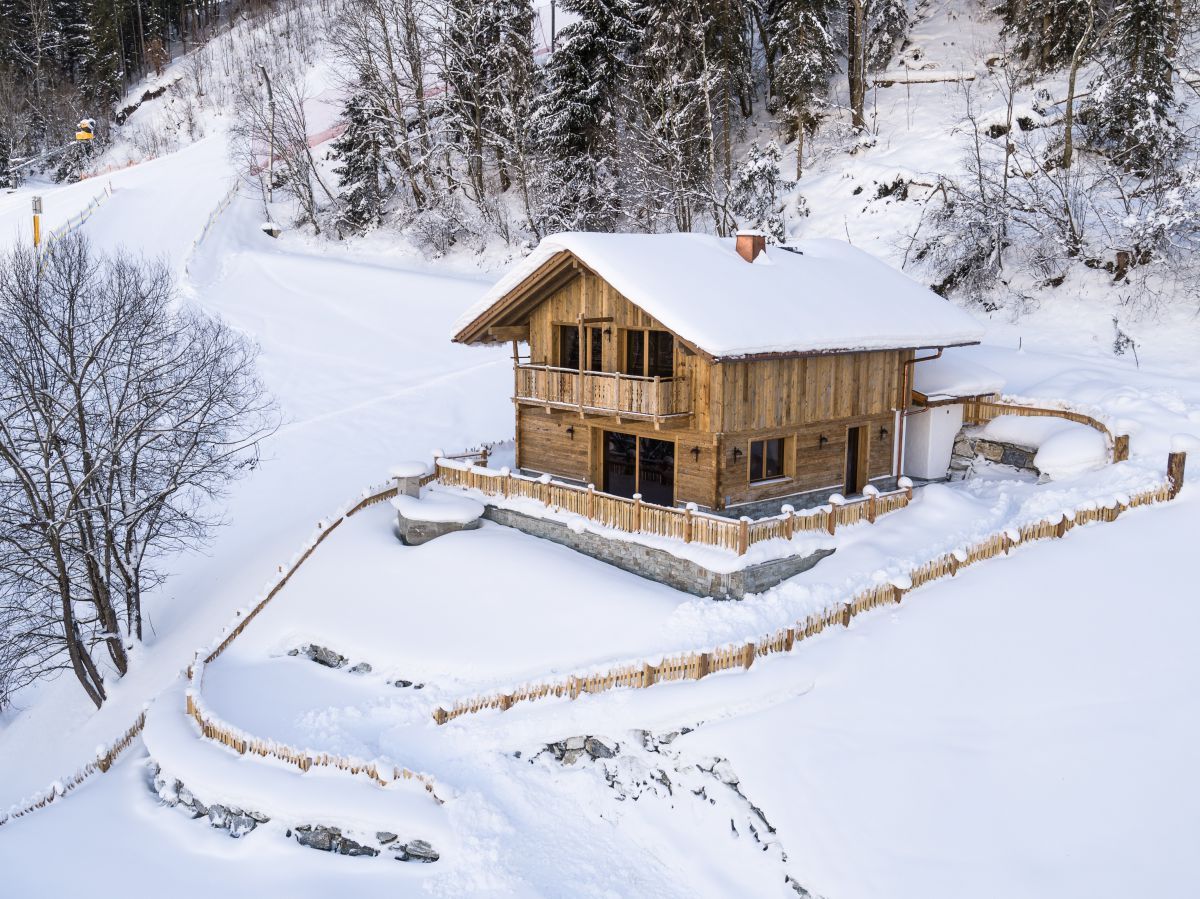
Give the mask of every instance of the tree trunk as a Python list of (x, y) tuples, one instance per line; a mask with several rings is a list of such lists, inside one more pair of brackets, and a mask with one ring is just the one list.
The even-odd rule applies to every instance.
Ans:
[(1084, 33), (1076, 47), (1072, 58), (1069, 77), (1064, 119), (1064, 148), (1062, 162), (1063, 168), (1071, 168), (1073, 152), (1073, 123), (1077, 72), (1083, 61), (1087, 45), (1090, 39), (1094, 23), (1094, 0), (1089, 0), (1088, 11), (1088, 23)]
[(848, 46), (847, 65), (852, 125), (856, 128), (865, 128), (865, 0), (850, 0), (848, 11)]

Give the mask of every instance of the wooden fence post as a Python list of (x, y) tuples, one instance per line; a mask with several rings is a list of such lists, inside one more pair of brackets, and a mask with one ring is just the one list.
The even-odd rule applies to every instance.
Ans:
[(826, 518), (826, 528), (829, 535), (832, 536), (835, 534), (836, 526), (836, 509), (831, 504), (825, 514)]
[(1127, 461), (1129, 457), (1129, 435), (1125, 434), (1114, 436), (1113, 453), (1113, 462)]
[(710, 657), (708, 652), (703, 652), (697, 655), (696, 676), (696, 680), (701, 679), (708, 675), (710, 671)]
[(738, 545), (738, 555), (744, 555), (748, 551), (749, 541), (749, 526), (751, 519), (743, 515), (739, 520)]
[(868, 485), (863, 489), (866, 495), (867, 511), (867, 521), (872, 524), (875, 523), (877, 515), (877, 504), (878, 490), (872, 485)]
[(693, 536), (693, 520), (694, 504), (688, 502), (684, 512), (684, 542), (688, 543), (692, 542)]
[(842, 608), (841, 619), (842, 626), (849, 628), (852, 615), (852, 607), (851, 603), (844, 603)]
[(790, 540), (794, 535), (795, 531), (795, 519), (794, 508), (790, 505), (783, 505), (782, 510), (785, 516), (785, 521), (784, 528), (786, 538)]
[(642, 687), (649, 687), (655, 683), (656, 675), (656, 669), (648, 663), (643, 663), (642, 674)]
[(589, 520), (595, 520), (595, 488), (594, 484), (589, 483), (587, 488), (588, 495), (586, 505), (586, 515)]
[(1184, 481), (1186, 457), (1186, 452), (1176, 451), (1168, 454), (1167, 469), (1167, 475), (1169, 483), (1168, 497), (1173, 500), (1178, 494), (1182, 488)]
[(636, 533), (641, 531), (641, 518), (642, 496), (640, 493), (635, 493), (632, 498), (634, 503), (633, 524), (633, 531)]

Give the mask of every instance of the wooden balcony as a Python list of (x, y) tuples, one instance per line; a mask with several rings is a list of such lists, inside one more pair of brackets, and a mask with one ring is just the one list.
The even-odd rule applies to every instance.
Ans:
[(686, 378), (643, 377), (611, 372), (585, 371), (544, 365), (520, 364), (516, 366), (515, 397), (519, 402), (542, 405), (548, 408), (573, 409), (585, 415), (599, 415), (652, 421), (657, 424), (670, 423), (681, 424), (692, 414), (690, 386)]

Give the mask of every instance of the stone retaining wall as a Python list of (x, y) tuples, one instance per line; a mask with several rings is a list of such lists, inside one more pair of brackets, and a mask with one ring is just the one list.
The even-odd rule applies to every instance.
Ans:
[(822, 549), (805, 556), (794, 556), (750, 566), (731, 573), (714, 572), (695, 562), (680, 558), (662, 550), (631, 541), (614, 539), (586, 531), (576, 532), (565, 524), (489, 505), (483, 516), (491, 521), (563, 545), (632, 573), (694, 595), (722, 599), (741, 599), (746, 595), (764, 591), (784, 580), (811, 568), (824, 557), (833, 553), (834, 549)]

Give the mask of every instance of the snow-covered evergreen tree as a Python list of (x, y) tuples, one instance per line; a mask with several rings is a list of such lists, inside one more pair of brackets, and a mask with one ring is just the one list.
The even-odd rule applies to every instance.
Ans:
[(630, 4), (625, 0), (567, 0), (561, 5), (578, 19), (558, 33), (558, 48), (546, 67), (546, 84), (534, 111), (534, 127), (544, 159), (539, 217), (546, 232), (575, 229), (607, 231), (615, 227), (620, 209), (618, 137), (625, 75), (633, 33)]
[(386, 117), (373, 107), (369, 93), (360, 92), (349, 97), (342, 112), (347, 128), (332, 145), (331, 157), (341, 163), (333, 170), (339, 181), (337, 224), (340, 230), (360, 231), (381, 223), (385, 205), (394, 185), (384, 163), (384, 150), (390, 138), (390, 131), (385, 125)]
[(773, 60), (772, 92), (785, 118), (785, 133), (797, 140), (797, 177), (801, 175), (805, 137), (813, 134), (819, 125), (823, 101), (830, 78), (837, 69), (838, 53), (835, 41), (833, 15), (842, 9), (832, 0), (774, 0), (768, 3), (765, 24)]
[(1094, 83), (1085, 111), (1092, 143), (1112, 153), (1116, 162), (1126, 168), (1137, 171), (1160, 170), (1174, 160), (1180, 147), (1181, 135), (1173, 117), (1176, 107), (1173, 80), (1174, 39), (1178, 26), (1174, 5), (1163, 0), (1119, 0), (1113, 11), (1105, 46), (1103, 72)]
[(908, 11), (905, 0), (874, 0), (868, 8), (867, 19), (866, 58), (868, 67), (878, 70), (883, 69), (896, 54), (903, 44), (909, 23)]
[(1011, 0), (1000, 9), (1004, 22), (1004, 34), (1012, 43), (1012, 49), (1036, 71), (1046, 72), (1069, 64), (1088, 26), (1089, 16), (1089, 4), (1093, 4), (1098, 24), (1111, 5), (1111, 0)]
[(737, 170), (730, 197), (730, 205), (736, 216), (738, 227), (756, 229), (764, 232), (772, 242), (779, 243), (785, 239), (786, 233), (781, 204), (782, 195), (794, 188), (795, 182), (784, 179), (780, 170), (781, 150), (773, 140), (761, 148), (756, 142), (752, 144), (743, 163)]

